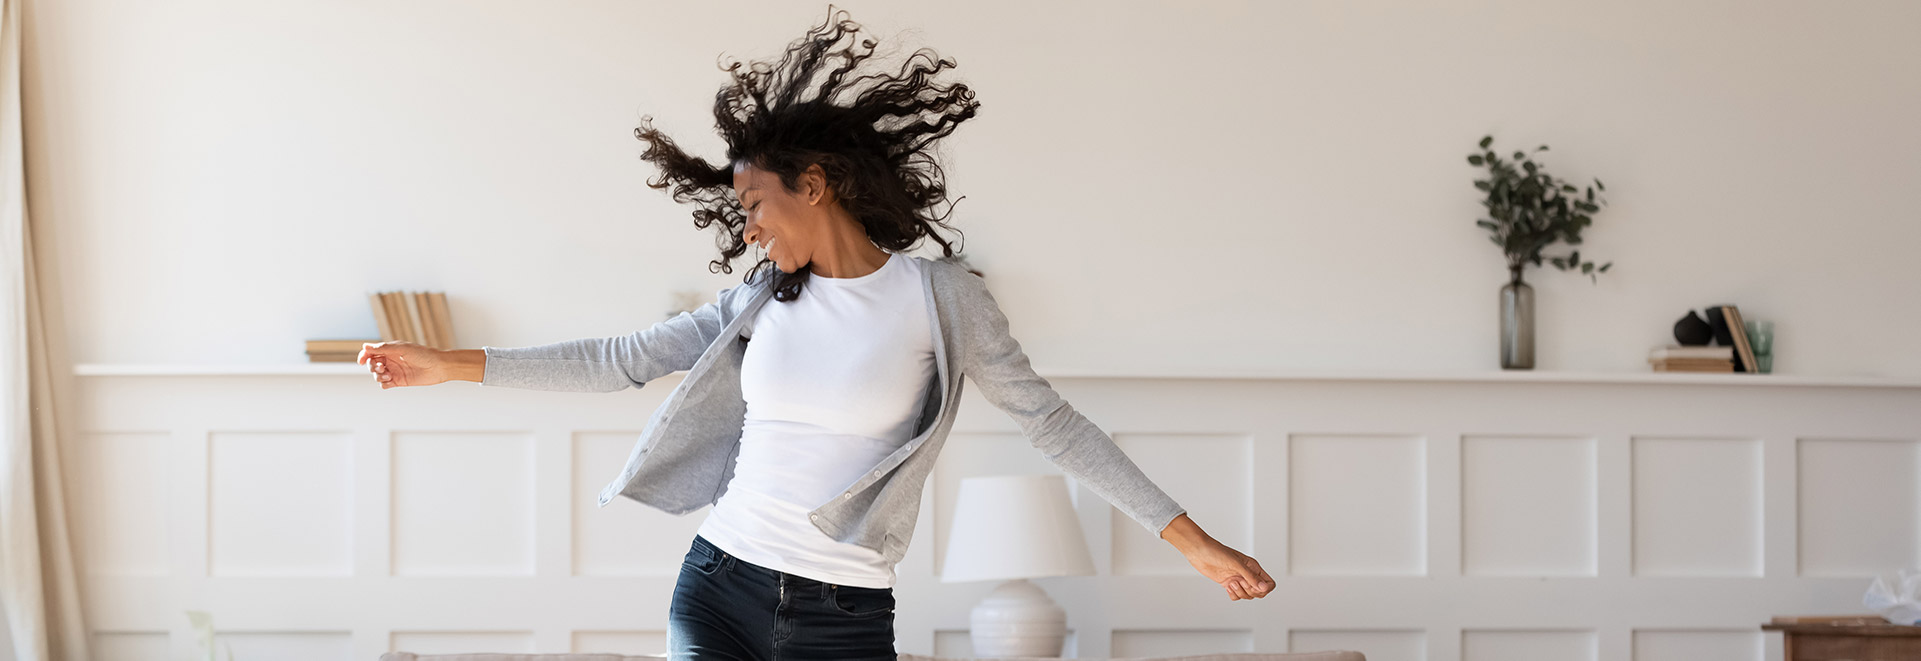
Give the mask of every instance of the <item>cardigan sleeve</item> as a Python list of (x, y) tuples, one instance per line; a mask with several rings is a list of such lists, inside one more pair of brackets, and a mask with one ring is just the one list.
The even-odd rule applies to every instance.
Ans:
[(481, 385), (536, 390), (582, 392), (613, 392), (631, 387), (638, 388), (658, 377), (691, 368), (732, 318), (750, 289), (746, 284), (719, 290), (717, 300), (635, 332), (619, 336), (575, 339), (535, 346), (509, 348), (486, 346)]
[(1031, 444), (1063, 472), (1071, 476), (1158, 537), (1162, 529), (1186, 510), (1150, 480), (1107, 434), (1062, 398), (1045, 379), (1034, 372), (1018, 341), (1011, 336), (1008, 322), (982, 278), (969, 274), (957, 276), (963, 310), (953, 318), (962, 346), (961, 365), (963, 373), (976, 385), (984, 397), (1016, 421)]

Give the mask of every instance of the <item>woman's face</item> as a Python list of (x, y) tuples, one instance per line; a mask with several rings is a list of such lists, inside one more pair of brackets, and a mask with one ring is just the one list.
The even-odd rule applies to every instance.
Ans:
[(734, 190), (747, 219), (743, 237), (747, 242), (760, 245), (783, 273), (794, 273), (809, 263), (816, 240), (828, 221), (824, 211), (825, 181), (818, 166), (812, 166), (797, 179), (798, 191), (790, 191), (783, 184), (778, 175), (749, 164), (739, 163), (734, 168)]

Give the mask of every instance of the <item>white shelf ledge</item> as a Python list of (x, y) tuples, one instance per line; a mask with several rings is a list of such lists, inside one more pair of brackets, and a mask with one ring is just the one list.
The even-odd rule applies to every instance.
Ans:
[(1048, 370), (1035, 368), (1044, 378), (1254, 380), (1309, 381), (1454, 382), (1700, 385), (1901, 388), (1921, 388), (1921, 378), (1913, 378), (1859, 375), (1813, 375), (1722, 373), (1555, 371), (1516, 370), (1384, 371), (1324, 369), (1240, 371), (1217, 370)]
[(371, 374), (366, 366), (353, 362), (320, 362), (314, 363), (256, 364), (153, 364), (97, 363), (75, 364), (73, 373), (78, 376), (250, 376), (363, 375)]
[[(1215, 370), (1054, 370), (1035, 368), (1042, 377), (1052, 379), (1132, 379), (1151, 380), (1174, 379), (1211, 380), (1536, 383), (1694, 385), (1891, 388), (1921, 388), (1921, 378), (1842, 375), (1803, 375), (1724, 373), (1624, 372), (1503, 370), (1470, 371), (1273, 370), (1236, 372)], [(368, 375), (367, 367), (351, 362), (236, 365), (208, 364), (136, 364), (102, 363), (76, 364), (73, 371), (78, 376), (285, 376)]]

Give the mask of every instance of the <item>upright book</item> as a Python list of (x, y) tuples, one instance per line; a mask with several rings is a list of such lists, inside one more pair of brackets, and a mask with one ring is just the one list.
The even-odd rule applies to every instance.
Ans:
[(1745, 325), (1737, 306), (1730, 305), (1723, 307), (1723, 312), (1727, 317), (1737, 354), (1740, 358), (1740, 363), (1744, 372), (1759, 373), (1758, 362), (1752, 348), (1745, 330)]

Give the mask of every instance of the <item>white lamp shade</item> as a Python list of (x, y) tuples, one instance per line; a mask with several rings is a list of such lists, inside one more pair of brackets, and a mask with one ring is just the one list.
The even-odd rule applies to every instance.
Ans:
[(941, 580), (951, 582), (1093, 575), (1094, 569), (1084, 536), (1066, 489), (1064, 477), (1057, 475), (971, 477), (962, 480), (949, 534)]

